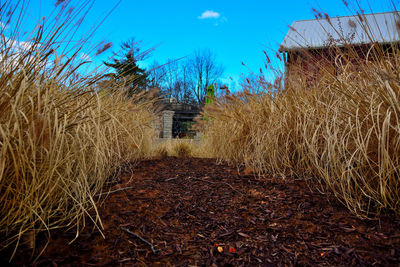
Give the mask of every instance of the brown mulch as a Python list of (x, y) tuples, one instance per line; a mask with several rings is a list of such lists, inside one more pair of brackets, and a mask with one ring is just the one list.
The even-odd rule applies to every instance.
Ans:
[[(330, 195), (323, 195), (315, 190), (311, 191), (308, 184), (301, 180), (289, 179), (285, 180), (268, 177), (257, 178), (238, 172), (236, 168), (217, 164), (212, 159), (184, 159), (169, 157), (164, 159), (155, 159), (140, 162), (134, 169), (131, 177), (124, 176), (111, 190), (127, 188), (108, 195), (99, 207), (106, 238), (88, 224), (77, 240), (67, 245), (76, 236), (74, 231), (54, 231), (49, 246), (35, 264), (39, 266), (173, 266), (266, 266), (299, 265), (346, 266), (355, 265), (400, 266), (400, 224), (390, 215), (378, 221), (361, 221)], [(31, 250), (21, 247), (12, 264), (25, 266), (30, 260)], [(2, 261), (8, 256), (5, 252), (1, 252)], [(44, 241), (39, 241), (39, 250)]]

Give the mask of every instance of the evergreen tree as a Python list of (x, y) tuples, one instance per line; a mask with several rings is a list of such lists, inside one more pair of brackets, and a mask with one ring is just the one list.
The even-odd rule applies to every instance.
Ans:
[(105, 65), (114, 69), (116, 72), (109, 75), (115, 78), (114, 79), (127, 87), (127, 96), (130, 97), (135, 93), (143, 91), (147, 88), (148, 80), (147, 75), (145, 70), (139, 67), (137, 63), (143, 60), (148, 56), (152, 49), (142, 52), (140, 50), (140, 42), (137, 42), (133, 39), (128, 41), (121, 44), (121, 52), (114, 55), (117, 57), (112, 60), (114, 62), (104, 62)]
[(207, 87), (206, 98), (206, 104), (210, 104), (214, 102), (215, 96), (215, 88), (213, 84), (211, 84)]

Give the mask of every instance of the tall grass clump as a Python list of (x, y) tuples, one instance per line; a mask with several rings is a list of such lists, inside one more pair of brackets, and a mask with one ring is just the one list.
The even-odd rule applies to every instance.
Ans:
[[(295, 176), (310, 178), (324, 190), (329, 190), (353, 212), (363, 218), (377, 216), (383, 211), (391, 211), (400, 216), (400, 125), (400, 53), (398, 44), (394, 43), (384, 46), (379, 45), (371, 39), (371, 44), (364, 45), (365, 50), (361, 50), (344, 41), (341, 46), (331, 45), (329, 54), (317, 55), (325, 60), (319, 60), (305, 48), (301, 50), (303, 59), (312, 64), (319, 73), (312, 78), (312, 73), (301, 68), (301, 63), (284, 88), (282, 83), (283, 77), (277, 76), (275, 82), (270, 82), (264, 75), (260, 74), (257, 85), (262, 91), (252, 92), (250, 81), (244, 91), (223, 97), (213, 105), (205, 108), (207, 119), (202, 126), (209, 151), (216, 157), (222, 160), (237, 164), (244, 164), (261, 173), (279, 174), (284, 177)], [(359, 14), (361, 21), (364, 15)]]
[(153, 145), (153, 149), (152, 155), (155, 157), (166, 158), (164, 157), (170, 156), (182, 158), (195, 157), (206, 157), (202, 150), (202, 144), (200, 140), (188, 139), (182, 138), (184, 139), (159, 139), (158, 144)]
[(115, 88), (99, 92), (94, 89), (102, 74), (85, 75), (80, 72), (79, 56), (86, 40), (77, 45), (71, 41), (76, 36), (70, 36), (78, 26), (74, 20), (90, 1), (85, 1), (73, 9), (64, 4), (56, 10), (57, 14), (54, 20), (42, 20), (29, 35), (25, 35), (24, 43), (18, 39), (22, 33), (22, 23), (27, 7), (24, 1), (9, 1), (0, 7), (1, 22), (7, 22), (6, 27), (1, 27), (0, 66), (0, 229), (1, 247), (17, 246), (23, 241), (27, 241), (33, 247), (37, 233), (63, 227), (75, 228), (78, 234), (89, 218), (101, 231), (102, 225), (96, 206), (96, 200), (103, 189), (106, 181), (115, 174), (118, 167), (125, 162), (148, 154), (153, 118), (149, 101), (129, 99), (122, 93), (115, 93)]

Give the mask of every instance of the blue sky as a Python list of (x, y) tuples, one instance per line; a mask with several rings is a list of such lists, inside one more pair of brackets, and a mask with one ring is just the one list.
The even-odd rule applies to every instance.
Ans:
[[(158, 0), (150, 1), (122, 0), (120, 4), (101, 26), (92, 40), (94, 43), (104, 40), (112, 42), (116, 51), (120, 43), (132, 37), (143, 41), (144, 48), (148, 48), (158, 45), (152, 56), (142, 65), (145, 66), (155, 60), (162, 63), (169, 59), (179, 58), (189, 55), (196, 49), (208, 48), (216, 55), (217, 59), (225, 68), (224, 78), (228, 81), (229, 76), (237, 81), (242, 73), (248, 73), (248, 68), (254, 71), (258, 71), (264, 64), (263, 50), (276, 49), (284, 37), (290, 24), (295, 20), (312, 19), (313, 15), (311, 10), (313, 7), (327, 12), (330, 16), (349, 15), (349, 12), (340, 0), (329, 1), (285, 0), (276, 1), (248, 0), (243, 1), (233, 0)], [(94, 23), (105, 16), (108, 12), (118, 1), (108, 0), (96, 0), (82, 27), (82, 32), (89, 29)], [(33, 21), (49, 13), (54, 7), (55, 0), (31, 0), (29, 16)], [(361, 1), (366, 13), (370, 13), (368, 5), (376, 12), (392, 11), (390, 1), (371, 1), (369, 3)], [(96, 58), (92, 53), (89, 57), (99, 65), (109, 53)], [(242, 61), (249, 68), (242, 66)]]

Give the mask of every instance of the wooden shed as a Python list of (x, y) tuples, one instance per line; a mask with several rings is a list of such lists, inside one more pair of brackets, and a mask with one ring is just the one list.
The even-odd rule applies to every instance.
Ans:
[(393, 44), (399, 44), (400, 12), (393, 12), (379, 13), (337, 17), (323, 17), (315, 19), (307, 20), (294, 21), (280, 46), (279, 51), (283, 55), (283, 59), (285, 64), (285, 88), (289, 84), (294, 75), (298, 74), (298, 72), (307, 73), (308, 79), (312, 81), (319, 77), (322, 72), (329, 72), (332, 74), (338, 73), (338, 64), (333, 64), (333, 62), (338, 60), (337, 55), (339, 51), (350, 48), (357, 53), (359, 57), (365, 58), (373, 44), (378, 45), (385, 50), (393, 49)]

